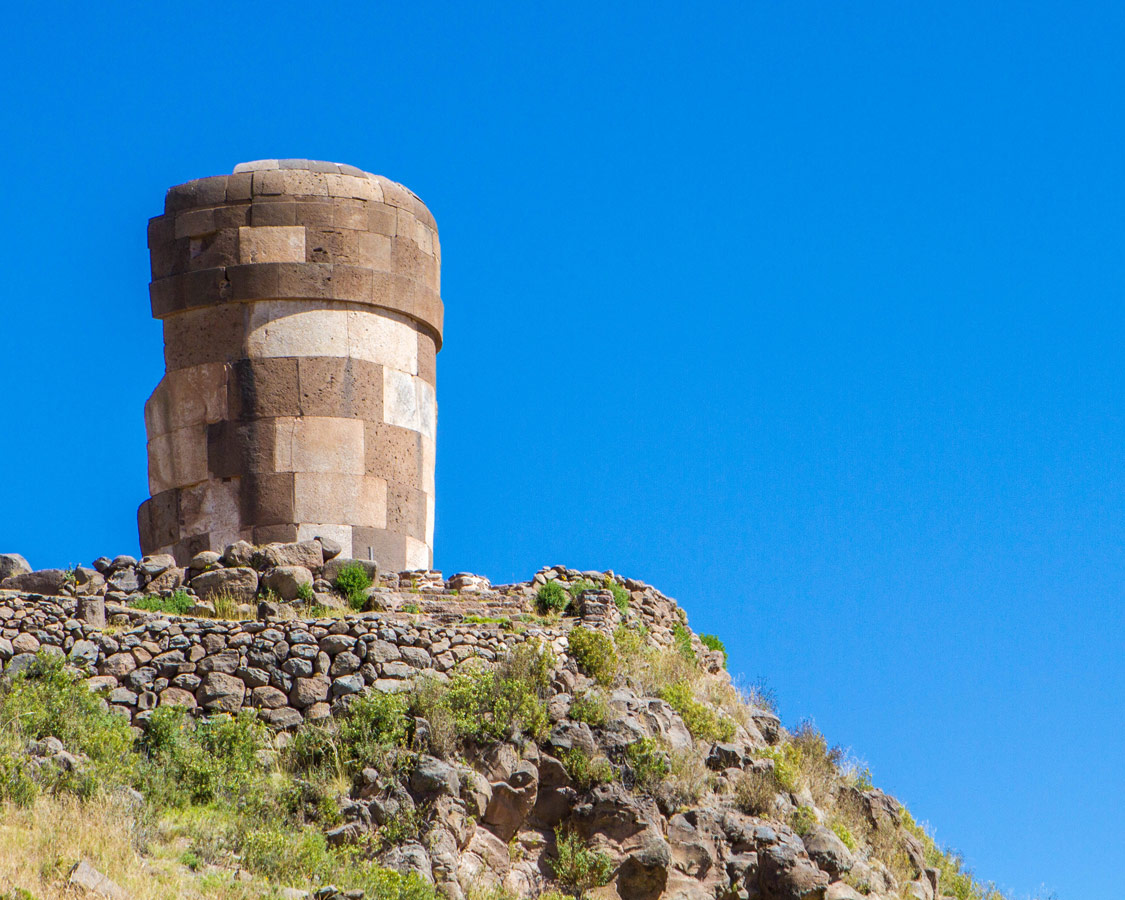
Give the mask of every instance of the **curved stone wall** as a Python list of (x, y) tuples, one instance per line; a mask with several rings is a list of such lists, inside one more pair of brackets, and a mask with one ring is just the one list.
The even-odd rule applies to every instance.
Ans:
[(328, 537), (342, 545), (344, 555), (373, 560), (393, 571), (428, 568), (432, 565), (436, 419), (435, 358), (441, 344), (440, 247), (433, 218), (422, 202), (401, 185), (349, 166), (303, 160), (270, 160), (238, 165), (232, 175), (195, 180), (168, 190), (164, 214), (149, 222), (152, 312), (164, 325), (166, 374), (146, 404), (150, 495), (137, 514), (143, 552), (172, 554), (181, 565), (201, 550), (220, 550), (237, 539), (260, 543)]

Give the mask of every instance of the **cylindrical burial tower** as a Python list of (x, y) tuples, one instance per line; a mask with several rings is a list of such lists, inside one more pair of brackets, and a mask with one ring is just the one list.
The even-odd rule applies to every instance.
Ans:
[(344, 555), (373, 560), (392, 572), (432, 566), (436, 413), (435, 356), (441, 345), (440, 250), (434, 219), (424, 204), (404, 186), (348, 165), (305, 160), (268, 160), (236, 165), (233, 174), (190, 181), (167, 191), (164, 214), (149, 221), (152, 315), (163, 321), (166, 373), (145, 406), (150, 496), (137, 513), (143, 553), (171, 552), (181, 565), (203, 549), (219, 550), (239, 539), (258, 544), (326, 537), (341, 543)]

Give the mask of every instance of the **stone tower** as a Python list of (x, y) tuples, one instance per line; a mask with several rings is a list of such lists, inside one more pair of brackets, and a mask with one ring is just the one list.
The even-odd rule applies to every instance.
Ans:
[(170, 552), (181, 565), (202, 549), (219, 550), (240, 538), (257, 544), (328, 537), (343, 545), (343, 555), (374, 560), (391, 571), (431, 567), (435, 508), (436, 353), (441, 346), (440, 251), (435, 222), (427, 207), (404, 186), (347, 165), (304, 160), (268, 160), (236, 165), (233, 174), (190, 181), (167, 191), (164, 214), (149, 221), (152, 316), (163, 321), (166, 373), (145, 405), (150, 497), (137, 512), (143, 553)]

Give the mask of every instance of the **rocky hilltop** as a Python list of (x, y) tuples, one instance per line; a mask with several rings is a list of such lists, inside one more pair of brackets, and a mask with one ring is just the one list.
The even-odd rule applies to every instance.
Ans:
[(96, 897), (317, 897), (501, 900), (534, 897), (826, 900), (994, 896), (937, 846), (906, 810), (809, 725), (785, 729), (767, 695), (731, 682), (721, 640), (695, 634), (678, 604), (650, 585), (614, 574), (549, 566), (524, 583), (495, 586), (480, 575), (377, 571), (373, 563), (340, 559), (333, 542), (321, 540), (201, 553), (181, 569), (170, 556), (101, 558), (89, 567), (34, 572), (15, 554), (0, 560), (0, 898), (63, 897), (78, 889)]

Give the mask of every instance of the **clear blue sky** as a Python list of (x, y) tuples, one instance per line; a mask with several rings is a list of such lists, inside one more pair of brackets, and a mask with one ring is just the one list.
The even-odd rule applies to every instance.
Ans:
[(36, 567), (88, 561), (101, 553), (136, 552), (135, 507), (147, 495), (142, 404), (162, 373), (161, 328), (148, 315), (145, 226), (168, 186), (255, 158), (302, 157), (348, 162), (408, 184), (431, 206), (442, 234), (447, 343), (439, 358), (438, 566), (512, 581), (556, 561), (635, 574), (681, 600), (696, 628), (725, 637), (734, 671), (769, 679), (791, 724), (804, 716), (868, 761), (878, 783), (905, 801), (984, 876), (1025, 898), (1044, 885), (1065, 900), (1116, 898), (1125, 857), (1125, 721), (1122, 714), (1125, 564), (1125, 253), (1125, 6), (1115, 2), (495, 4), (279, 3), (7, 4), (0, 36), (3, 306), (0, 550), (22, 550)]

